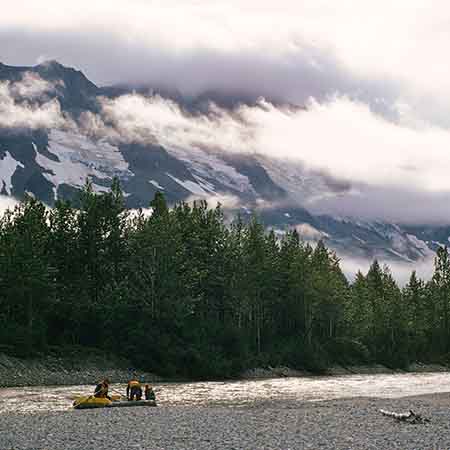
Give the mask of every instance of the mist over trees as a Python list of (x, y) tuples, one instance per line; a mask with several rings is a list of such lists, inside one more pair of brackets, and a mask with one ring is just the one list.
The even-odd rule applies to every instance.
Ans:
[(358, 273), (353, 283), (349, 283), (340, 268), (338, 258), (320, 242), (314, 247), (302, 241), (294, 229), (279, 239), (255, 218), (246, 223), (237, 216), (231, 225), (226, 225), (220, 207), (210, 210), (205, 202), (181, 203), (169, 209), (162, 193), (157, 193), (151, 204), (152, 216), (126, 211), (120, 186), (115, 181), (110, 192), (98, 194), (87, 184), (76, 208), (66, 201), (59, 201), (51, 211), (31, 197), (0, 218), (0, 351), (25, 357), (71, 348), (99, 349), (127, 357), (135, 366), (164, 375), (200, 378), (218, 378), (236, 375), (246, 368), (278, 365), (320, 371), (332, 364), (382, 363), (392, 367), (404, 367), (414, 361), (447, 361), (450, 348), (450, 261), (446, 247), (437, 251), (434, 277), (426, 284), (413, 272), (407, 285), (400, 290), (389, 270), (374, 261), (367, 274)]

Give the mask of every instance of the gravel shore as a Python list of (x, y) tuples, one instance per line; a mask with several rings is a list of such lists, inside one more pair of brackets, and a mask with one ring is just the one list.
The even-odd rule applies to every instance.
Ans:
[(0, 353), (0, 387), (37, 386), (87, 384), (95, 383), (105, 378), (109, 378), (112, 383), (123, 383), (128, 381), (132, 373), (137, 373), (139, 377), (149, 381), (155, 381), (161, 379), (156, 375), (129, 368), (129, 363), (116, 357), (99, 353), (85, 355), (78, 353), (64, 357), (47, 356), (36, 359), (22, 359), (4, 355)]
[[(79, 350), (65, 353), (64, 357), (48, 355), (33, 359), (24, 359), (10, 356), (0, 353), (0, 387), (72, 385), (92, 384), (106, 377), (113, 383), (126, 383), (134, 372), (141, 378), (153, 382), (163, 380), (160, 376), (130, 367), (130, 362), (113, 355), (107, 355), (97, 350), (88, 352)], [(246, 380), (255, 379), (314, 376), (314, 374), (303, 370), (296, 370), (284, 366), (272, 367), (259, 367), (244, 371), (238, 378)], [(327, 375), (406, 373), (404, 370), (393, 370), (381, 365), (351, 366), (350, 367), (334, 366), (325, 371)], [(450, 366), (415, 363), (410, 365), (406, 372), (441, 372), (450, 371)]]
[[(161, 405), (157, 408), (125, 408), (43, 413), (24, 415), (0, 414), (0, 450), (101, 450), (144, 449), (153, 450), (210, 449), (245, 450), (362, 449), (441, 450), (450, 448), (450, 393), (392, 400), (360, 398), (311, 403), (285, 402), (270, 402), (258, 403), (251, 407), (198, 407)], [(414, 425), (406, 423), (400, 423), (379, 413), (380, 408), (398, 411), (412, 410), (430, 419), (431, 423)]]

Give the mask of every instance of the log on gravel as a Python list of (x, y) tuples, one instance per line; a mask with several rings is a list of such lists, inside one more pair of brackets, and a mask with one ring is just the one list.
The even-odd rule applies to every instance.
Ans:
[(409, 423), (414, 424), (423, 423), (427, 423), (431, 421), (427, 418), (422, 417), (420, 414), (415, 413), (411, 410), (408, 412), (399, 413), (388, 411), (381, 409), (380, 410), (381, 414), (394, 418), (395, 420)]

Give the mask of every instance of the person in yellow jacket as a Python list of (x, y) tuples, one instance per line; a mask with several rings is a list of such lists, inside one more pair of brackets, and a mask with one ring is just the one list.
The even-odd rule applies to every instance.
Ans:
[(142, 396), (142, 388), (140, 382), (136, 379), (138, 378), (132, 378), (128, 383), (126, 391), (127, 397), (127, 399), (131, 401), (132, 400), (136, 399), (137, 400), (141, 400)]

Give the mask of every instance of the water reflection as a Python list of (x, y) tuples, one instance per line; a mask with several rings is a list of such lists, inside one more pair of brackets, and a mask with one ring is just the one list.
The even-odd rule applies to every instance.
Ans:
[[(323, 377), (284, 378), (280, 379), (222, 382), (162, 383), (154, 384), (160, 406), (184, 405), (211, 406), (215, 405), (234, 406), (250, 406), (262, 402), (299, 401), (305, 402), (351, 397), (371, 397), (394, 398), (398, 397), (450, 391), (449, 373), (418, 373), (418, 374), (370, 375), (354, 375)], [(57, 411), (70, 409), (74, 397), (92, 394), (94, 385), (80, 385), (76, 386), (34, 387), (0, 389), (0, 413), (11, 412), (30, 413), (42, 411)], [(113, 384), (110, 389), (115, 393), (125, 393), (125, 385)]]

